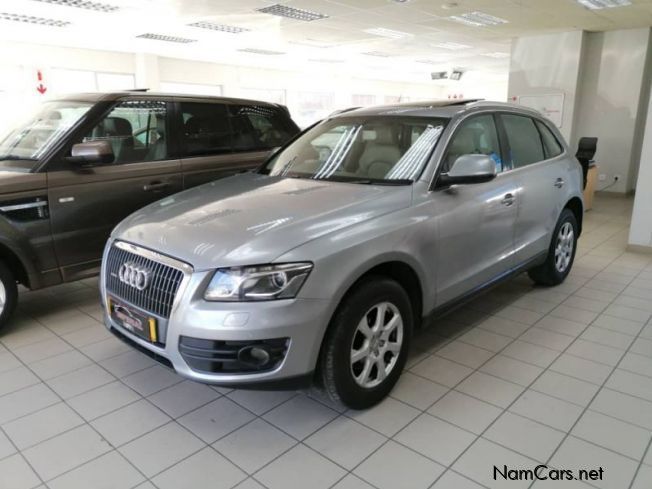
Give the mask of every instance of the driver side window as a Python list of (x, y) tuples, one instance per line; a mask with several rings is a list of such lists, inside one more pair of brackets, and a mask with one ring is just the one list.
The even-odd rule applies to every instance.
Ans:
[(106, 117), (96, 125), (90, 133), (84, 138), (84, 142), (99, 140), (108, 140), (111, 144), (114, 155), (114, 164), (120, 164), (163, 160), (168, 158), (167, 129), (167, 123), (166, 119), (167, 107), (166, 102), (150, 100), (139, 101), (131, 100), (117, 104)]
[(489, 156), (495, 161), (497, 174), (503, 171), (503, 165), (497, 132), (493, 115), (489, 114), (472, 117), (462, 122), (453, 136), (442, 162), (442, 174), (449, 171), (459, 156), (470, 154), (483, 154)]

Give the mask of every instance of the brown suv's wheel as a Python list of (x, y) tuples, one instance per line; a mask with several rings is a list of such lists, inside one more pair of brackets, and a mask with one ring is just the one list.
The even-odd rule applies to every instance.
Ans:
[(552, 240), (546, 260), (543, 264), (528, 271), (530, 278), (536, 283), (541, 285), (552, 286), (560, 284), (563, 282), (571, 270), (575, 255), (577, 242), (578, 230), (577, 221), (573, 212), (568, 209), (564, 209), (561, 214), (554, 231)]
[(13, 313), (17, 303), (17, 285), (14, 275), (4, 262), (0, 261), (0, 329), (2, 329), (7, 323)]
[(388, 395), (398, 379), (406, 362), (412, 330), (413, 314), (409, 299), (404, 289), (396, 281), (378, 276), (365, 279), (354, 288), (343, 301), (333, 318), (323, 345), (320, 365), (321, 383), (332, 400), (354, 409), (364, 409), (375, 405)]

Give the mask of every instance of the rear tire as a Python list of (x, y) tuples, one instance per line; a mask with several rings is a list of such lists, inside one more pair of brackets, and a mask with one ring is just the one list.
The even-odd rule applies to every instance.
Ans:
[(14, 275), (4, 262), (0, 261), (0, 331), (5, 327), (12, 315), (17, 304), (17, 298), (18, 294), (16, 281)]
[(553, 237), (546, 260), (543, 264), (528, 271), (530, 278), (537, 284), (547, 286), (553, 286), (561, 284), (567, 277), (573, 265), (577, 244), (578, 230), (578, 226), (576, 218), (573, 212), (569, 209), (563, 209), (553, 233)]
[(373, 276), (363, 280), (348, 293), (333, 317), (323, 345), (319, 363), (320, 380), (324, 390), (333, 401), (354, 409), (366, 409), (378, 403), (388, 395), (402, 373), (407, 357), (412, 331), (413, 313), (407, 293), (395, 280), (379, 276)]

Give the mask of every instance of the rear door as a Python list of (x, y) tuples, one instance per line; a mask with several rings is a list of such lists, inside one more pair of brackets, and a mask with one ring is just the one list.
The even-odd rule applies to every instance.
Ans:
[(272, 149), (282, 145), (298, 131), (287, 115), (282, 109), (266, 104), (238, 104), (209, 101), (179, 101), (179, 109), (181, 129), (180, 147), (184, 180), (184, 187), (188, 188), (234, 174), (255, 169), (263, 163)]
[(509, 163), (513, 168), (512, 172), (518, 177), (521, 190), (518, 216), (515, 229), (516, 260), (518, 264), (525, 262), (548, 250), (553, 230), (563, 206), (565, 168), (562, 148), (542, 122), (526, 115), (511, 113), (501, 113), (500, 118), (504, 127), (509, 147)]
[(150, 203), (182, 190), (181, 166), (179, 159), (169, 157), (170, 102), (162, 100), (144, 99), (120, 101), (87, 133), (79, 136), (72, 143), (102, 139), (110, 140), (114, 154), (113, 163), (83, 168), (65, 161), (51, 162), (47, 171), (49, 200), (53, 238), (58, 260), (65, 282), (98, 273), (103, 247), (113, 227), (131, 213)]

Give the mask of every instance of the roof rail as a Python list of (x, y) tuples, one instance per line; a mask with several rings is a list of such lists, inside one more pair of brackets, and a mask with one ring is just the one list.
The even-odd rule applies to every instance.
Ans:
[(132, 92), (147, 92), (151, 89), (147, 88), (136, 88), (127, 90), (125, 91)]
[(333, 117), (333, 116), (341, 114), (355, 110), (362, 108), (360, 107), (348, 107), (350, 108), (340, 109), (335, 111), (328, 115), (330, 116), (327, 117)]
[(451, 100), (446, 103), (442, 104), (443, 105), (448, 106), (452, 106), (463, 105), (480, 101), (481, 101), (485, 100), (481, 98), (473, 98), (471, 99), (463, 99)]

